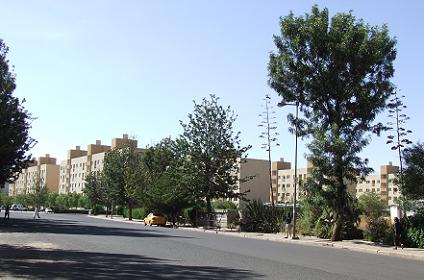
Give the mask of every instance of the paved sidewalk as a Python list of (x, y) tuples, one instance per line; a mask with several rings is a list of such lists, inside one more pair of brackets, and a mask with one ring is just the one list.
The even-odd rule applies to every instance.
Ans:
[[(295, 244), (300, 244), (310, 246), (324, 246), (339, 249), (349, 250), (375, 254), (385, 255), (412, 259), (424, 261), (424, 249), (411, 248), (407, 248), (395, 250), (393, 246), (382, 245), (373, 243), (373, 242), (362, 240), (346, 240), (339, 242), (333, 242), (327, 239), (321, 239), (316, 237), (300, 236), (300, 240), (286, 239), (284, 234), (279, 233), (275, 234), (242, 232), (223, 230), (215, 231), (217, 230), (206, 230), (202, 228), (183, 227), (179, 227), (178, 230), (187, 230), (221, 234), (243, 238), (250, 238), (280, 242), (285, 242)], [(139, 224), (144, 222), (140, 220), (130, 221), (122, 217), (115, 216), (111, 219), (100, 215), (98, 216), (88, 216), (91, 217), (129, 223), (135, 223)]]

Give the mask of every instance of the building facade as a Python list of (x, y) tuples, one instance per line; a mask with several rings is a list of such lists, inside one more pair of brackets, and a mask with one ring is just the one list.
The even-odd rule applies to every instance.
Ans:
[(85, 177), (92, 172), (101, 172), (103, 168), (105, 156), (108, 151), (119, 148), (125, 145), (131, 145), (137, 148), (137, 140), (128, 138), (128, 134), (124, 134), (122, 138), (116, 138), (112, 139), (112, 146), (102, 145), (100, 140), (96, 140), (96, 144), (91, 144), (87, 146), (87, 150), (81, 150), (80, 146), (76, 146), (75, 150), (69, 150), (67, 160), (61, 162), (60, 167), (60, 172), (59, 193), (70, 193), (74, 192), (78, 193), (82, 193), (85, 186)]
[[(237, 192), (242, 193), (246, 193), (245, 198), (249, 200), (261, 200), (264, 202), (269, 202), (270, 185), (269, 172), (269, 165), (267, 160), (256, 159), (250, 158), (239, 161), (238, 186)], [(239, 204), (240, 200), (236, 198), (231, 199), (235, 204)]]
[(379, 194), (382, 200), (388, 203), (388, 205), (396, 205), (395, 200), (400, 197), (400, 192), (397, 183), (397, 174), (399, 170), (399, 167), (392, 164), (390, 161), (389, 164), (380, 166), (380, 174), (369, 175), (363, 178), (358, 177), (358, 181), (356, 185), (356, 197), (358, 198), (362, 195), (368, 192), (371, 192)]
[(9, 195), (15, 195), (22, 194), (31, 193), (35, 192), (37, 185), (46, 186), (49, 192), (58, 192), (59, 186), (59, 165), (56, 164), (56, 158), (52, 158), (48, 153), (43, 157), (39, 157), (37, 160), (33, 159), (27, 168), (22, 170), (18, 178), (13, 182), (15, 183), (9, 185)]

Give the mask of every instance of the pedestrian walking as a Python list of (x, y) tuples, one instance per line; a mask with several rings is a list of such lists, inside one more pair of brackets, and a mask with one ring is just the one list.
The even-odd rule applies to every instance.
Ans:
[(292, 235), (292, 216), (291, 212), (288, 212), (288, 213), (285, 219), (286, 229), (286, 237), (284, 238), (288, 238), (290, 234), (291, 237)]
[(7, 205), (6, 204), (5, 211), (4, 219), (10, 219), (10, 207), (11, 206)]
[(393, 249), (397, 250), (398, 245), (399, 247), (400, 245), (403, 250), (403, 245), (401, 242), (402, 235), (404, 230), (402, 225), (399, 220), (398, 217), (395, 217), (394, 220), (393, 228), (394, 236), (394, 244), (395, 248)]
[(35, 207), (34, 212), (33, 219), (37, 218), (40, 219), (39, 211), (38, 207)]

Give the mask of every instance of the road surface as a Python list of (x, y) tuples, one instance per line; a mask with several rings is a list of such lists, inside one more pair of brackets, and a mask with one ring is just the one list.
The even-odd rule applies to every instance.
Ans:
[(91, 218), (84, 215), (64, 214), (42, 214), (41, 220), (32, 220), (32, 213), (11, 211), (11, 220), (0, 220), (0, 279), (190, 279), (351, 279), (420, 280), (424, 279), (424, 262), (393, 257), (369, 254), (338, 249), (243, 238), (178, 229), (155, 227), (146, 227), (142, 224), (132, 224)]

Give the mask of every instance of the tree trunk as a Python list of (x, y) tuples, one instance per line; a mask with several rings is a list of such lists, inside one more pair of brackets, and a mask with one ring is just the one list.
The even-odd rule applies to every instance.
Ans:
[(176, 216), (173, 212), (172, 217), (172, 222), (174, 229), (176, 226)]
[(133, 215), (132, 214), (132, 209), (133, 211), (132, 206), (132, 205), (130, 202), (128, 205), (128, 216), (129, 220), (132, 220)]
[(209, 197), (206, 197), (207, 211), (207, 216), (206, 227), (208, 228), (213, 227), (213, 221), (210, 219), (212, 218), (211, 215), (212, 211), (211, 200)]
[(333, 229), (331, 240), (332, 241), (342, 241), (342, 229), (343, 221), (341, 217), (337, 216), (336, 219)]

